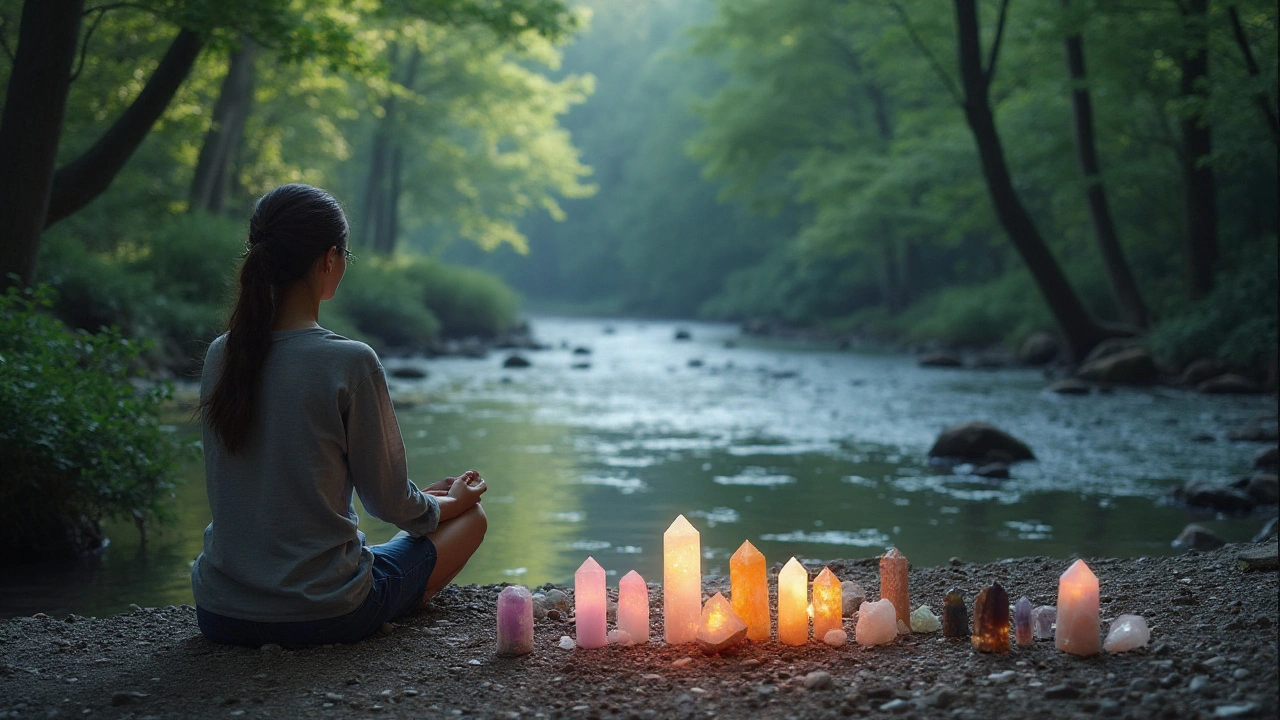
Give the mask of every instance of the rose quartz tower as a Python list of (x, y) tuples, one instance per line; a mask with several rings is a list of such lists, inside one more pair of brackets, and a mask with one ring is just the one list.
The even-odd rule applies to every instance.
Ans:
[(618, 619), (618, 629), (629, 634), (635, 644), (647, 643), (649, 639), (649, 604), (648, 589), (643, 578), (633, 570), (622, 578), (619, 584)]
[(1060, 578), (1057, 608), (1057, 625), (1055, 635), (1055, 645), (1059, 650), (1082, 656), (1094, 655), (1101, 651), (1099, 593), (1099, 583), (1096, 576), (1083, 560), (1076, 560)]
[(701, 570), (700, 535), (684, 516), (680, 514), (664, 534), (664, 597), (663, 614), (664, 636), (666, 643), (674, 645), (695, 642), (702, 609), (701, 592)]
[(748, 626), (747, 638), (753, 641), (767, 641), (771, 635), (771, 622), (765, 556), (748, 541), (745, 541), (730, 559), (731, 598), (734, 611)]
[(879, 564), (880, 576), (881, 598), (890, 600), (894, 607), (897, 619), (909, 627), (911, 611), (908, 588), (908, 559), (895, 548), (891, 548), (881, 559)]
[(575, 606), (577, 637), (577, 645), (586, 649), (604, 647), (607, 643), (606, 629), (607, 601), (605, 586), (606, 571), (591, 557), (588, 558), (575, 573)]

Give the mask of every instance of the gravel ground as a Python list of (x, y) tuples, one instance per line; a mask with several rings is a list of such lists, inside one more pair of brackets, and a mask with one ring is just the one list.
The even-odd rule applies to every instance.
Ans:
[[(1275, 542), (1265, 545), (1232, 545), (1214, 552), (1169, 558), (1087, 559), (1101, 580), (1103, 623), (1123, 613), (1141, 613), (1151, 625), (1152, 642), (1145, 650), (1080, 658), (1057, 652), (1049, 640), (1002, 655), (977, 654), (965, 641), (942, 641), (938, 634), (901, 636), (895, 644), (872, 648), (746, 644), (731, 655), (706, 657), (693, 646), (643, 646), (567, 651), (556, 647), (561, 635), (574, 635), (570, 619), (537, 621), (535, 653), (518, 659), (494, 656), (497, 586), (450, 586), (428, 608), (355, 645), (289, 651), (272, 645), (256, 650), (217, 646), (199, 636), (192, 607), (151, 608), (105, 618), (21, 618), (0, 622), (0, 717), (174, 718), (179, 717), (351, 717), (746, 718), (817, 718), (870, 715), (932, 718), (1067, 717), (1179, 718), (1277, 717), (1277, 575), (1275, 570), (1243, 571), (1237, 559), (1243, 551), (1275, 554)], [(989, 564), (961, 563), (911, 570), (912, 603), (939, 607), (946, 589), (960, 587), (970, 602), (981, 586), (999, 579), (1013, 599), (1026, 594), (1037, 604), (1053, 603), (1058, 575), (1070, 564), (1063, 559), (1022, 558)], [(876, 559), (829, 562), (840, 579), (861, 582), (871, 600), (879, 596)], [(660, 588), (651, 588), (653, 636), (660, 639)], [(727, 590), (727, 580), (708, 577), (706, 591)]]

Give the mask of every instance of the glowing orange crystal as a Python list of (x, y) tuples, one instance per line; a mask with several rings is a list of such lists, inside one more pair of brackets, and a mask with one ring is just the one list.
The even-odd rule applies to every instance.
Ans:
[(733, 609), (748, 626), (747, 637), (753, 641), (767, 641), (771, 635), (771, 621), (765, 556), (747, 540), (730, 558), (730, 568), (731, 597)]

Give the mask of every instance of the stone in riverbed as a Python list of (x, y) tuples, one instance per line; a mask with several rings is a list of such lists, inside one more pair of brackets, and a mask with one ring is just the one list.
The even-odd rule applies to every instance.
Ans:
[(910, 614), (911, 625), (910, 626), (913, 633), (928, 633), (935, 632), (942, 627), (940, 619), (933, 614), (929, 605), (922, 605)]
[(1014, 621), (1016, 642), (1020, 646), (1033, 644), (1034, 640), (1032, 622), (1033, 606), (1027, 597), (1023, 596), (1015, 603), (1014, 612)]
[(855, 630), (855, 638), (858, 643), (865, 646), (871, 646), (889, 643), (894, 641), (898, 635), (896, 611), (892, 602), (887, 599), (882, 599), (874, 602), (864, 602), (858, 612), (858, 618)]
[(953, 457), (976, 461), (993, 461), (1006, 458), (1010, 461), (1017, 460), (1034, 460), (1035, 456), (1027, 445), (1008, 434), (987, 423), (974, 421), (958, 424), (945, 429), (928, 452), (929, 457)]
[(1257, 503), (1253, 498), (1236, 488), (1226, 485), (1219, 485), (1207, 482), (1191, 481), (1173, 491), (1174, 497), (1193, 507), (1202, 507), (1229, 514), (1243, 514), (1251, 512)]
[(1203, 551), (1216, 549), (1225, 545), (1225, 541), (1207, 528), (1194, 523), (1186, 526), (1176, 539), (1172, 543), (1174, 547), (1186, 550), (1192, 550)]
[(847, 634), (844, 630), (836, 628), (827, 632), (822, 641), (829, 646), (834, 647), (839, 647), (844, 646), (847, 642)]
[(1275, 571), (1279, 565), (1277, 554), (1277, 545), (1274, 541), (1257, 547), (1248, 548), (1240, 552), (1237, 557), (1240, 568), (1244, 571)]
[(968, 612), (962, 591), (956, 588), (949, 591), (944, 598), (944, 603), (942, 627), (944, 638), (966, 638), (970, 637)]
[(1010, 623), (1008, 594), (997, 581), (979, 592), (974, 604), (974, 625), (972, 639), (973, 648), (981, 652), (1005, 653), (1009, 650), (1009, 629)]
[(1068, 378), (1053, 383), (1046, 388), (1047, 391), (1057, 394), (1066, 395), (1086, 395), (1090, 393), (1092, 389), (1092, 385), (1076, 378)]
[(842, 617), (853, 617), (865, 599), (866, 595), (865, 591), (861, 585), (854, 581), (845, 581), (841, 583), (842, 599)]
[(1189, 387), (1194, 387), (1205, 381), (1222, 374), (1224, 367), (1220, 361), (1210, 358), (1203, 358), (1194, 361), (1187, 365), (1179, 379), (1180, 384)]
[(502, 365), (503, 368), (514, 369), (527, 368), (531, 366), (532, 364), (529, 360), (519, 355), (511, 355), (505, 359)]
[(1057, 613), (1056, 606), (1036, 606), (1032, 611), (1031, 616), (1033, 637), (1037, 640), (1048, 639), (1054, 639), (1054, 624), (1056, 623)]
[(1206, 394), (1256, 394), (1262, 392), (1262, 388), (1252, 381), (1236, 374), (1227, 373), (1201, 382), (1196, 387), (1198, 392)]
[(963, 367), (963, 362), (959, 355), (953, 352), (946, 350), (937, 350), (925, 354), (919, 357), (918, 364), (922, 367), (933, 367), (954, 368)]
[(1257, 472), (1247, 480), (1244, 489), (1245, 494), (1261, 505), (1275, 505), (1280, 495), (1280, 481), (1274, 473)]
[(991, 479), (1010, 479), (1010, 468), (1005, 462), (993, 462), (980, 466), (973, 471), (973, 475)]
[(1103, 647), (1111, 653), (1120, 653), (1146, 646), (1150, 638), (1150, 634), (1146, 620), (1141, 616), (1129, 614), (1125, 614), (1118, 617), (1111, 625)]
[(1060, 353), (1060, 344), (1057, 336), (1052, 333), (1044, 331), (1038, 331), (1028, 336), (1023, 342), (1018, 353), (1019, 359), (1023, 364), (1035, 366), (1045, 365), (1055, 360)]
[(1276, 446), (1272, 446), (1263, 449), (1257, 452), (1254, 457), (1252, 465), (1254, 469), (1275, 472), (1280, 468), (1280, 449)]
[(1137, 385), (1152, 383), (1158, 378), (1158, 371), (1154, 359), (1149, 350), (1136, 346), (1125, 347), (1113, 346), (1103, 343), (1096, 348), (1076, 374), (1080, 379), (1101, 382)]

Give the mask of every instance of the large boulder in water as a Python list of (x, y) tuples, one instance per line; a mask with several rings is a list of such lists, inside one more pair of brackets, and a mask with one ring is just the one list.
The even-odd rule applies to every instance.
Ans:
[(1079, 378), (1092, 381), (1136, 385), (1153, 383), (1157, 379), (1158, 371), (1154, 359), (1149, 350), (1133, 346), (1108, 353), (1094, 359), (1086, 361), (1076, 374)]
[(1194, 361), (1187, 365), (1179, 379), (1180, 384), (1190, 387), (1194, 387), (1205, 381), (1222, 374), (1225, 369), (1220, 361), (1212, 358), (1203, 358)]
[(1204, 508), (1228, 514), (1245, 514), (1252, 512), (1257, 503), (1254, 499), (1241, 490), (1234, 487), (1203, 482), (1192, 481), (1174, 490), (1174, 497), (1190, 506)]
[(1174, 547), (1186, 550), (1206, 551), (1216, 549), (1225, 545), (1225, 541), (1214, 533), (1206, 528), (1197, 524), (1188, 524), (1172, 543)]
[(1039, 366), (1048, 364), (1057, 359), (1061, 349), (1061, 345), (1056, 335), (1045, 331), (1038, 331), (1028, 336), (1023, 342), (1018, 353), (1019, 361), (1025, 365)]
[(926, 353), (918, 358), (918, 364), (922, 367), (939, 367), (952, 368), (963, 367), (963, 360), (958, 354), (948, 350), (937, 350)]
[(1258, 451), (1255, 455), (1253, 461), (1253, 468), (1276, 473), (1278, 468), (1280, 468), (1280, 449), (1276, 446), (1272, 446)]
[(1034, 454), (1027, 445), (1008, 434), (985, 422), (972, 421), (949, 427), (943, 431), (928, 453), (930, 457), (954, 457), (972, 461), (999, 460), (1035, 460)]

